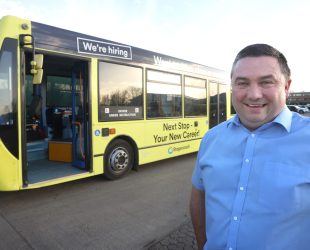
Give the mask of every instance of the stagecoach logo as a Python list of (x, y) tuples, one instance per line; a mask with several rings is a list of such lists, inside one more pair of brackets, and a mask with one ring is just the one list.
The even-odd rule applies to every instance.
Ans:
[(183, 150), (191, 148), (190, 147), (190, 145), (185, 145), (187, 146), (177, 147), (169, 147), (168, 150), (168, 154), (174, 154), (172, 153), (177, 152)]
[(168, 154), (172, 154), (173, 152), (173, 148), (171, 147), (169, 148), (168, 149)]
[(77, 47), (78, 53), (90, 54), (95, 55), (101, 56), (114, 57), (123, 59), (132, 60), (132, 51), (130, 46), (128, 46), (117, 44), (99, 41), (88, 39), (77, 37)]

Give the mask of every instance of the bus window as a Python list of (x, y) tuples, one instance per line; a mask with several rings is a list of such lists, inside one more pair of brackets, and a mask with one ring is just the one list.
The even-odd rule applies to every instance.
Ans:
[[(72, 92), (72, 81), (71, 76), (69, 77), (57, 76), (53, 76), (49, 75), (48, 77), (47, 75), (47, 87), (46, 106), (51, 107), (57, 103), (57, 107), (66, 108), (71, 107), (72, 103), (72, 96), (71, 98)], [(82, 90), (78, 89), (83, 85), (83, 80), (81, 84), (80, 84), (78, 78), (78, 82), (76, 85), (76, 93), (78, 93)], [(81, 105), (80, 100), (80, 94), (76, 95), (76, 106)]]
[(3, 142), (9, 151), (18, 158), (18, 144), (17, 121), (17, 95), (16, 62), (16, 55), (17, 41), (13, 39), (5, 39), (1, 49), (0, 60), (0, 137)]
[(206, 116), (207, 114), (207, 97), (206, 80), (195, 78), (189, 77), (185, 77), (185, 100), (184, 109), (185, 115), (186, 117), (193, 116)]
[(13, 123), (12, 115), (13, 113), (13, 97), (12, 84), (13, 86), (12, 77), (12, 66), (13, 56), (12, 52), (8, 51), (4, 51), (1, 53), (0, 64), (0, 103), (1, 101), (0, 110), (0, 125), (12, 125)]
[(99, 121), (129, 120), (143, 119), (143, 104), (142, 85), (143, 83), (142, 68), (111, 63), (103, 62), (99, 62)]
[(182, 113), (181, 104), (181, 75), (151, 70), (147, 70), (147, 118), (172, 117), (180, 117)]

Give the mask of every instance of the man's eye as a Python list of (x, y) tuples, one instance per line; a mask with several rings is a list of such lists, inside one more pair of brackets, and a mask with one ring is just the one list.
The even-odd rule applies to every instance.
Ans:
[(245, 87), (249, 84), (247, 82), (243, 82), (239, 81), (241, 82), (235, 82), (235, 85), (238, 87)]
[(267, 81), (262, 81), (261, 84), (262, 86), (267, 87), (271, 86), (275, 83), (273, 81), (265, 80)]

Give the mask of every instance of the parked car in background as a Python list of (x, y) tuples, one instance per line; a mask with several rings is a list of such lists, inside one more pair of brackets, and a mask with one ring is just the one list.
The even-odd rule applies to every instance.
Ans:
[(306, 113), (310, 112), (309, 106), (308, 108), (306, 105), (297, 105), (300, 107), (303, 109), (304, 109), (305, 113)]
[(309, 109), (309, 113), (310, 111), (310, 104), (306, 104), (305, 106)]
[(297, 105), (287, 105), (288, 108), (292, 111), (302, 114), (306, 113), (308, 109), (307, 108), (303, 108)]

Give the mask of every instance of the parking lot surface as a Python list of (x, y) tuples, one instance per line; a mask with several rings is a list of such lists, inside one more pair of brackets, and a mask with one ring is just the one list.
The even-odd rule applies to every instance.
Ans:
[(142, 166), (138, 172), (133, 171), (125, 178), (115, 181), (108, 181), (99, 176), (39, 189), (27, 190), (16, 192), (0, 192), (0, 249), (10, 250), (21, 249), (42, 249), (46, 250), (69, 249), (93, 249), (116, 250), (131, 249), (135, 250), (160, 247), (176, 249), (175, 241), (184, 242), (185, 249), (189, 249), (189, 239), (192, 234), (189, 222), (189, 198), (191, 187), (191, 176), (196, 156), (192, 154)]

